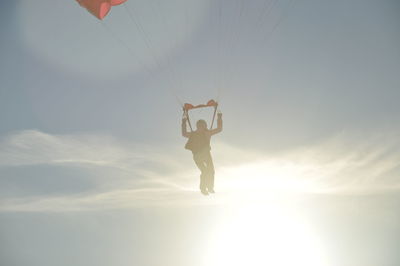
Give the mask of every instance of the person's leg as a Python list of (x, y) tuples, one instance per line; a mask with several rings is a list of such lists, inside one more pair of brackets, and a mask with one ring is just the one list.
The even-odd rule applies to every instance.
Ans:
[(213, 193), (214, 191), (214, 178), (215, 172), (212, 157), (210, 152), (209, 151), (206, 155), (205, 153), (204, 161), (206, 165), (206, 186), (209, 191)]
[(202, 193), (207, 192), (207, 180), (206, 182), (207, 170), (206, 165), (204, 161), (203, 156), (201, 156), (198, 154), (194, 154), (193, 158), (194, 160), (194, 161), (201, 172), (200, 179), (200, 189)]

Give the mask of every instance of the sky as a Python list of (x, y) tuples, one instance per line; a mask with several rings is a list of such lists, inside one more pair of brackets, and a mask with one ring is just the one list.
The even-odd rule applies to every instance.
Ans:
[[(0, 265), (25, 266), (75, 265), (79, 266), (134, 265), (152, 266), (221, 265), (395, 266), (400, 264), (398, 245), (400, 238), (399, 215), (400, 195), (400, 104), (400, 3), (396, 0), (146, 0), (129, 0), (123, 5), (114, 7), (103, 21), (98, 20), (73, 0), (13, 0), (0, 3)], [(210, 99), (217, 99), (224, 121), (224, 131), (212, 138), (212, 153), (216, 170), (216, 195), (205, 197), (198, 192), (199, 173), (181, 135), (181, 103), (203, 104)], [(210, 122), (213, 110), (202, 110), (191, 113), (193, 121), (202, 118)]]

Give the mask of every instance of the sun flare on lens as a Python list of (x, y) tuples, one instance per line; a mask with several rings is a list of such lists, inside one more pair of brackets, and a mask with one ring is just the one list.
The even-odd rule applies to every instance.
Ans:
[(215, 266), (227, 265), (232, 266), (241, 266), (245, 265), (256, 266), (263, 266), (267, 265), (276, 266), (296, 266), (300, 265), (315, 266), (328, 266), (328, 261), (323, 251), (322, 245), (316, 234), (304, 220), (299, 215), (289, 211), (287, 207), (280, 208), (262, 205), (246, 207), (232, 214), (228, 214), (212, 235), (204, 263), (204, 265)]

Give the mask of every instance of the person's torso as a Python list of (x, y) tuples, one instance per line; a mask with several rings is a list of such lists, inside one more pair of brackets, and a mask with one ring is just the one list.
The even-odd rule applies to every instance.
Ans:
[(187, 146), (189, 146), (187, 148), (191, 150), (193, 153), (200, 152), (204, 150), (211, 150), (210, 142), (211, 136), (208, 131), (204, 131), (198, 132), (200, 131), (195, 131), (190, 134), (190, 135)]

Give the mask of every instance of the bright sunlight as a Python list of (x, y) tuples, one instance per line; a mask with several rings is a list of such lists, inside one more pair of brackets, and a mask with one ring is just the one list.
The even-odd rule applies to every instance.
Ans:
[(257, 266), (271, 265), (276, 266), (296, 266), (300, 265), (315, 266), (328, 266), (329, 260), (324, 248), (324, 243), (319, 237), (310, 220), (306, 216), (305, 207), (300, 204), (296, 204), (308, 191), (318, 190), (318, 184), (311, 181), (318, 171), (313, 164), (305, 162), (292, 162), (284, 160), (264, 160), (220, 169), (220, 180), (227, 192), (232, 191), (228, 206), (225, 210), (220, 221), (210, 233), (204, 265), (221, 266), (219, 265), (240, 266), (246, 265)]
[(257, 266), (263, 266), (267, 265), (280, 266), (293, 266), (297, 265), (318, 266), (327, 266), (329, 260), (324, 252), (323, 245), (309, 223), (296, 211), (287, 206), (274, 203), (259, 205), (250, 205), (244, 206), (229, 212), (215, 229), (207, 249), (206, 260), (203, 265), (221, 266), (219, 265), (240, 266), (246, 265)]

